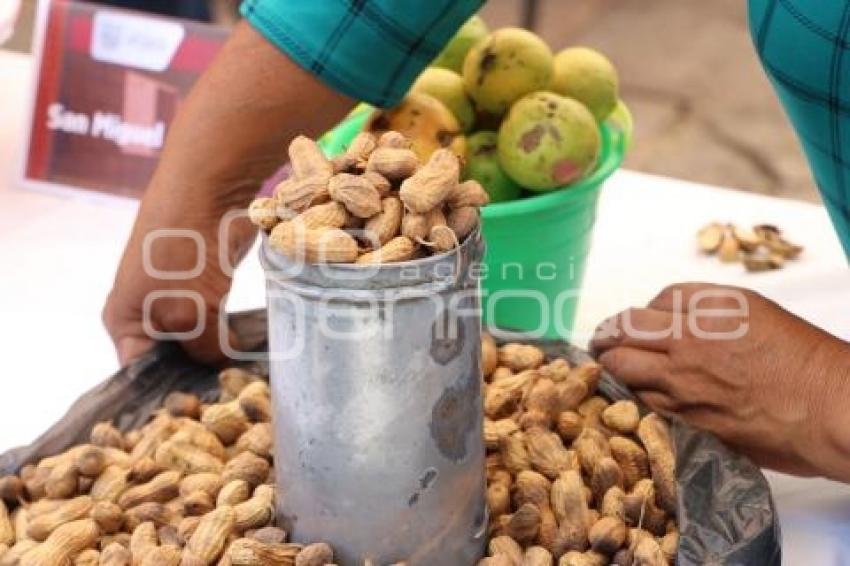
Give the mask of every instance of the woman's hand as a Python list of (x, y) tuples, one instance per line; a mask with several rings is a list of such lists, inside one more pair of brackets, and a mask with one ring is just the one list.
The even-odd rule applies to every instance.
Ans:
[(604, 367), (631, 387), (653, 409), (665, 415), (674, 415), (695, 426), (714, 433), (731, 447), (747, 455), (761, 465), (798, 475), (822, 475), (850, 482), (850, 349), (847, 344), (802, 320), (754, 292), (738, 288), (696, 283), (669, 286), (644, 308), (629, 309), (605, 321), (598, 328), (592, 345)]

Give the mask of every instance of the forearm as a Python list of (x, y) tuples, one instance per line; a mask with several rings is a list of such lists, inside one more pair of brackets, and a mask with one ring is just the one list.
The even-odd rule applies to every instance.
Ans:
[(823, 476), (850, 484), (850, 345), (831, 336), (812, 355), (810, 361), (813, 371), (812, 376), (801, 376), (816, 380), (814, 389), (820, 391), (819, 397), (820, 401), (814, 403), (814, 417), (821, 421), (819, 438), (813, 439), (812, 447), (818, 447), (811, 452), (812, 463)]
[(184, 103), (171, 127), (163, 154), (143, 201), (141, 217), (149, 211), (167, 215), (166, 207), (180, 210), (179, 218), (191, 223), (193, 219), (217, 218), (229, 208), (246, 206), (262, 182), (282, 163), (289, 140), (299, 133), (317, 135), (340, 119), (354, 102), (331, 90), (290, 60), (248, 25), (241, 23), (212, 65), (197, 83)]

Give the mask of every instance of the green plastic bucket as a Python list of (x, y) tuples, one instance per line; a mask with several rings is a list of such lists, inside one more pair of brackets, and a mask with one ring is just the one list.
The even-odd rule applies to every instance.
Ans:
[[(603, 183), (622, 163), (631, 138), (631, 120), (608, 121), (601, 126), (602, 148), (599, 163), (590, 175), (567, 188), (508, 202), (490, 204), (482, 209), (482, 229), (488, 247), (481, 273), (484, 322), (502, 329), (532, 333), (549, 338), (568, 338), (572, 331), (588, 253), (590, 249), (598, 199)], [(363, 128), (370, 108), (361, 106), (335, 128), (320, 138), (319, 143), (328, 156), (341, 154), (353, 138)], [(623, 106), (621, 112), (629, 112)]]

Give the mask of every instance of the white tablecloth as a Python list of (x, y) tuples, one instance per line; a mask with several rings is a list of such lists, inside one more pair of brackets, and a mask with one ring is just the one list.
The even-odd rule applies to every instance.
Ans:
[[(17, 181), (26, 128), (31, 66), (29, 57), (0, 51), (0, 206), (0, 342), (5, 390), (0, 418), (0, 451), (30, 441), (59, 417), (76, 397), (118, 369), (110, 344), (100, 322), (100, 310), (137, 207), (132, 203), (52, 194), (23, 189)], [(621, 170), (609, 182), (604, 190), (578, 318), (578, 329), (589, 333), (600, 319), (628, 306), (645, 303), (664, 286), (677, 281), (702, 280), (742, 285), (756, 289), (832, 333), (850, 340), (850, 323), (845, 314), (850, 301), (850, 272), (823, 207)], [(850, 526), (850, 487), (823, 480), (805, 480), (769, 473), (783, 523), (785, 564), (802, 566), (850, 564)], [(807, 246), (802, 259), (781, 272), (747, 275), (739, 265), (727, 266), (694, 253), (694, 229), (714, 219), (742, 223), (770, 222), (782, 226), (793, 239)], [(264, 305), (263, 279), (254, 253), (237, 272), (229, 307), (235, 311)]]

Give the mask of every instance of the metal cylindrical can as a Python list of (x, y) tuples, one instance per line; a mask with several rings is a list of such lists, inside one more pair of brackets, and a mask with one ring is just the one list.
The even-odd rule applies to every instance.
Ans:
[(484, 245), (477, 231), (453, 252), (414, 261), (368, 267), (353, 265), (304, 265), (263, 247), (261, 254), (267, 277), (271, 391), (273, 401), (279, 521), (297, 542), (326, 541), (333, 545), (336, 562), (348, 566), (371, 560), (378, 565), (404, 561), (412, 565), (468, 566), (482, 556), (487, 529), (480, 365), (480, 321), (477, 271)]

